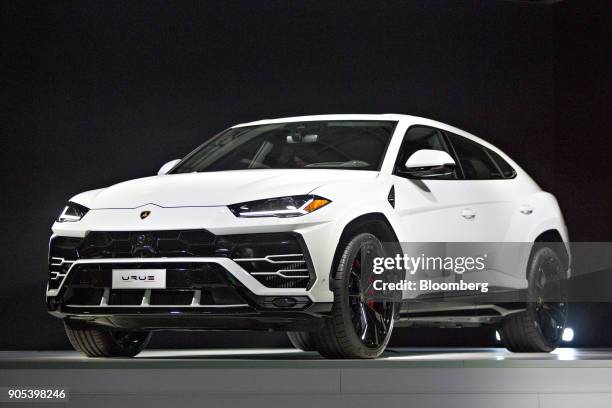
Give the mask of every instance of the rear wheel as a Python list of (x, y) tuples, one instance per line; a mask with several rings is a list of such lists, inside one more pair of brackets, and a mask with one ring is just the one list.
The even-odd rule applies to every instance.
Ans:
[(287, 332), (287, 335), (292, 345), (296, 348), (305, 351), (315, 351), (315, 348), (311, 334), (308, 332)]
[(313, 342), (316, 349), (322, 356), (329, 358), (376, 358), (384, 351), (391, 335), (395, 317), (395, 301), (373, 298), (374, 291), (372, 284), (374, 277), (364, 266), (364, 256), (373, 257), (384, 256), (385, 252), (379, 238), (369, 233), (362, 233), (355, 236), (346, 244), (336, 267), (336, 281), (333, 288), (334, 300), (331, 317), (326, 320), (322, 330), (312, 333)]
[(557, 253), (548, 246), (536, 244), (529, 266), (529, 279), (528, 300), (526, 310), (509, 316), (503, 321), (500, 333), (504, 344), (508, 350), (515, 352), (549, 352), (557, 348), (561, 341), (568, 309), (567, 301), (568, 297), (566, 271)]
[(104, 328), (74, 327), (65, 323), (65, 329), (69, 340), (75, 350), (88, 357), (133, 357), (142, 351), (148, 343), (151, 337), (151, 332), (112, 330)]

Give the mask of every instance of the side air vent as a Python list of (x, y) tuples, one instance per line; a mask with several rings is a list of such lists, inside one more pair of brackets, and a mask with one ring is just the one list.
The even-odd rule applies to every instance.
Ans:
[(295, 235), (286, 233), (276, 233), (272, 234), (258, 234), (238, 236), (234, 237), (234, 246), (231, 258), (247, 271), (256, 279), (265, 286), (273, 288), (306, 288), (313, 277), (312, 269), (309, 265), (309, 260), (306, 254), (305, 245), (302, 245)]
[(276, 255), (268, 255), (262, 258), (238, 258), (233, 260), (249, 271), (252, 276), (266, 286), (287, 288), (296, 287), (305, 287), (310, 277), (308, 268), (303, 254), (299, 253), (298, 254)]
[(389, 192), (388, 197), (388, 201), (393, 208), (395, 208), (395, 191), (394, 186), (392, 186)]
[(51, 257), (49, 262), (48, 285), (48, 290), (57, 290), (61, 285), (68, 271), (73, 263), (73, 261), (62, 258), (55, 257)]
[(50, 240), (49, 247), (48, 270), (48, 289), (51, 291), (57, 290), (61, 285), (66, 276), (68, 271), (75, 260), (79, 259), (78, 248), (84, 239), (76, 237), (69, 237), (55, 236)]

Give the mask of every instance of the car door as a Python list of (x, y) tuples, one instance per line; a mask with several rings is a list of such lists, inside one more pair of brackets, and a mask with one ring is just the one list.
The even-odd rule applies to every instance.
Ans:
[[(409, 128), (406, 132), (396, 160), (392, 178), (395, 191), (395, 209), (400, 219), (404, 234), (411, 241), (404, 250), (412, 256), (424, 254), (428, 256), (445, 256), (445, 242), (453, 242), (478, 240), (480, 236), (477, 229), (481, 221), (465, 211), (475, 210), (475, 199), (465, 192), (465, 183), (459, 166), (451, 175), (421, 178), (420, 179), (405, 175), (402, 169), (407, 159), (415, 152), (422, 149), (442, 150), (448, 153), (457, 160), (443, 131), (432, 127), (417, 125)], [(454, 280), (454, 274), (447, 270), (427, 270), (418, 273), (418, 279), (426, 279), (434, 282), (445, 282)], [(404, 292), (404, 297), (409, 298), (427, 294), (431, 295), (432, 290)], [(415, 280), (414, 276), (408, 279)]]
[(443, 131), (432, 127), (418, 125), (410, 127), (406, 132), (396, 160), (395, 168), (393, 173), (396, 196), (396, 210), (400, 216), (403, 228), (412, 241), (419, 242), (444, 242), (471, 241), (477, 238), (477, 233), (473, 227), (475, 219), (461, 211), (466, 208), (474, 201), (468, 194), (464, 194), (465, 184), (463, 180), (463, 175), (459, 167), (452, 175), (419, 178), (403, 175), (402, 169), (407, 159), (418, 150), (425, 149), (439, 150), (447, 152), (456, 160), (457, 159), (445, 136)]
[(502, 167), (495, 159), (500, 157), (491, 150), (472, 140), (446, 131), (448, 139), (458, 161), (463, 173), (462, 187), (461, 192), (465, 197), (462, 203), (461, 211), (463, 215), (468, 214), (472, 217), (469, 239), (459, 241), (471, 241), (477, 245), (457, 245), (453, 248), (449, 248), (449, 256), (486, 256), (486, 269), (468, 272), (461, 276), (455, 276), (455, 280), (463, 279), (468, 282), (487, 282), (491, 290), (511, 286), (507, 278), (511, 275), (502, 269), (508, 265), (507, 260), (518, 247), (514, 247), (509, 243), (504, 243), (506, 235), (509, 230), (517, 197), (513, 184), (514, 170)]

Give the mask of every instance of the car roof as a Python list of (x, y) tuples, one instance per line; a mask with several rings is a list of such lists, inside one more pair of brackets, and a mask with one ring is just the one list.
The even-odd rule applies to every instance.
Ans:
[(240, 127), (257, 125), (268, 124), (291, 122), (316, 121), (343, 120), (385, 120), (396, 121), (412, 117), (408, 115), (396, 114), (328, 114), (326, 115), (313, 115), (268, 119), (264, 119), (256, 121), (240, 124), (232, 127)]
[(476, 136), (465, 131), (442, 122), (422, 117), (412, 115), (391, 113), (383, 114), (338, 114), (316, 115), (301, 116), (270, 119), (265, 119), (231, 126), (234, 128), (258, 125), (293, 122), (316, 121), (343, 120), (371, 120), (406, 121), (418, 124), (435, 127), (440, 129), (466, 137), (484, 145), (499, 150), (484, 140)]
[(418, 116), (403, 114), (389, 113), (383, 114), (335, 114), (288, 117), (272, 119), (265, 119), (236, 125), (231, 128), (235, 128), (258, 125), (292, 122), (317, 121), (342, 120), (382, 120), (402, 122), (407, 122), (411, 125), (419, 125), (430, 126), (465, 137), (486, 147), (501, 155), (506, 160), (520, 173), (524, 173), (518, 164), (497, 147), (479, 137), (453, 126), (434, 120)]

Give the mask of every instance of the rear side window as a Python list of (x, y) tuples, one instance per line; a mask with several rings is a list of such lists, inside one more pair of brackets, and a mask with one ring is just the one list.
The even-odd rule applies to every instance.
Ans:
[(494, 162), (484, 147), (463, 137), (448, 132), (448, 136), (453, 146), (458, 157), (466, 179), (475, 180), (498, 179), (504, 178), (502, 172)]
[(485, 148), (487, 152), (497, 165), (499, 168), (504, 178), (512, 178), (516, 175), (516, 171), (500, 156), (492, 150)]

